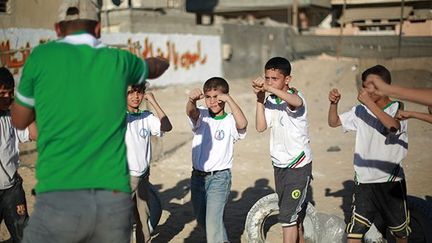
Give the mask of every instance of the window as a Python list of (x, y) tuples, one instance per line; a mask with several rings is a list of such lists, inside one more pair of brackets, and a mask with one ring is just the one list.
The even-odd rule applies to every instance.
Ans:
[(0, 0), (0, 14), (3, 13), (8, 13), (9, 11), (9, 0)]

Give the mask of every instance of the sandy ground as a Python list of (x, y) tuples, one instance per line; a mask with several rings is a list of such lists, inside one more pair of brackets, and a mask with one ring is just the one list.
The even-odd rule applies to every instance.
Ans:
[[(293, 79), (292, 86), (303, 92), (307, 100), (310, 126), (310, 135), (313, 152), (313, 198), (316, 207), (319, 211), (344, 217), (344, 211), (348, 213), (351, 200), (351, 189), (353, 185), (353, 168), (352, 163), (354, 143), (354, 133), (344, 134), (340, 128), (332, 129), (327, 126), (328, 91), (335, 86), (342, 94), (339, 110), (344, 112), (357, 103), (357, 92), (356, 79), (359, 63), (354, 59), (342, 59), (336, 60), (332, 58), (320, 57), (294, 62), (293, 67)], [(185, 105), (188, 91), (196, 87), (201, 87), (201, 83), (192, 85), (174, 86), (153, 90), (157, 99), (172, 121), (174, 129), (160, 140), (156, 141), (156, 154), (160, 155), (151, 166), (151, 181), (159, 190), (163, 206), (163, 215), (152, 242), (205, 242), (204, 232), (198, 228), (194, 219), (190, 199), (191, 141), (192, 136), (185, 114)], [(225, 221), (230, 241), (235, 242), (243, 241), (244, 222), (248, 211), (259, 198), (274, 191), (273, 171), (269, 158), (269, 132), (258, 134), (254, 129), (255, 97), (250, 87), (250, 78), (241, 80), (229, 80), (231, 87), (231, 94), (239, 104), (248, 118), (249, 123), (247, 138), (236, 143), (231, 193), (225, 215)], [(409, 153), (404, 165), (407, 180), (408, 194), (431, 200), (432, 194), (432, 155), (430, 151), (432, 139), (432, 126), (416, 120), (409, 120)], [(24, 185), (27, 196), (29, 211), (32, 212), (34, 199), (30, 192), (35, 183), (34, 174), (34, 165), (37, 155), (34, 143), (21, 145), (22, 166), (20, 172), (24, 179)], [(432, 78), (430, 72), (422, 72), (423, 76), (418, 74), (409, 81), (432, 84)], [(426, 111), (426, 107), (406, 102), (406, 110)], [(8, 239), (4, 224), (1, 227), (1, 239)], [(272, 227), (272, 234), (280, 234), (279, 228)], [(337, 147), (341, 151), (329, 152), (329, 147)], [(280, 242), (273, 237), (271, 242)]]

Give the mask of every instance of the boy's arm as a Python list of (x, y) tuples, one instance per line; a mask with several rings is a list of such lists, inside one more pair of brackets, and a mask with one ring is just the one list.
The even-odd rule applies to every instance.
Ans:
[(35, 114), (34, 109), (29, 108), (25, 106), (19, 104), (15, 101), (14, 101), (11, 108), (11, 117), (12, 125), (16, 128), (22, 130), (26, 129), (31, 123), (35, 121)]
[(396, 98), (410, 101), (426, 105), (432, 105), (432, 88), (408, 88), (394, 85), (390, 85), (379, 79), (374, 79), (373, 84), (377, 90), (379, 94), (390, 96)]
[(419, 119), (420, 120), (430, 123), (432, 123), (432, 114), (425, 113), (412, 111), (407, 111), (399, 110), (396, 116), (397, 119), (400, 120), (405, 120), (411, 118)]
[(303, 101), (296, 92), (292, 94), (275, 88), (264, 84), (264, 89), (268, 92), (272, 93), (277, 96), (281, 99), (288, 103), (288, 104), (290, 107), (294, 107), (296, 109), (302, 106), (303, 105)]
[(256, 110), (255, 124), (257, 132), (262, 132), (266, 130), (267, 128), (267, 124), (265, 114), (265, 108), (264, 104), (265, 100), (265, 91), (263, 90), (264, 80), (260, 77), (258, 77), (258, 78), (252, 81), (252, 87), (254, 92), (257, 97)]
[(337, 127), (341, 125), (341, 123), (337, 110), (337, 106), (341, 96), (337, 89), (332, 89), (329, 93), (329, 97), (330, 105), (328, 115), (328, 125), (331, 127)]
[(217, 100), (227, 103), (229, 105), (234, 118), (236, 123), (236, 127), (238, 130), (242, 130), (247, 128), (248, 122), (244, 114), (241, 109), (231, 96), (228, 94), (219, 94), (217, 98), (219, 99)]
[(200, 89), (195, 89), (190, 92), (188, 100), (186, 107), (186, 113), (188, 117), (192, 120), (194, 124), (196, 123), (198, 119), (200, 114), (198, 109), (196, 105), (196, 102), (201, 99), (205, 97), (204, 96)]
[(359, 90), (358, 99), (358, 100), (366, 106), (377, 118), (385, 127), (391, 131), (395, 129), (398, 130), (400, 129), (400, 125), (399, 121), (385, 112), (372, 100), (367, 92), (364, 88), (363, 88)]
[(29, 136), (32, 141), (36, 141), (38, 136), (38, 131), (36, 125), (35, 121), (34, 123), (33, 121), (28, 127), (29, 132)]
[(164, 132), (168, 132), (172, 130), (172, 125), (169, 119), (156, 100), (152, 92), (146, 92), (144, 95), (144, 99), (145, 99), (151, 104), (155, 111), (157, 115), (160, 120), (161, 124), (160, 126), (160, 130)]

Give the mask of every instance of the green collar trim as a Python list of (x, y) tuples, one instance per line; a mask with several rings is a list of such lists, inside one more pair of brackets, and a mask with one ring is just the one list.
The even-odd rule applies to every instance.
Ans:
[(138, 110), (137, 112), (133, 112), (127, 111), (127, 114), (133, 116), (139, 116), (146, 111), (148, 110)]
[(282, 103), (282, 99), (281, 99), (277, 96), (273, 94), (271, 95), (270, 95), (273, 100), (274, 98), (277, 104), (278, 104)]
[[(221, 115), (217, 116), (212, 116), (213, 119), (217, 120), (221, 120), (225, 118), (228, 114), (225, 112)], [(211, 111), (210, 114), (212, 115)]]
[(397, 102), (398, 101), (392, 101), (388, 103), (383, 109), (384, 110), (391, 106), (393, 104)]

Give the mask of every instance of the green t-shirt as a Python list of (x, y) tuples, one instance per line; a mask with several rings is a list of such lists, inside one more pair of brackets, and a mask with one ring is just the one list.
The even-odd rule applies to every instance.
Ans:
[(148, 68), (146, 62), (127, 51), (105, 47), (91, 35), (80, 33), (36, 47), (26, 61), (16, 96), (16, 100), (20, 105), (35, 109), (38, 132), (37, 148), (39, 153), (36, 168), (36, 192), (43, 192), (64, 190), (95, 189), (116, 190), (126, 192), (130, 192), (129, 177), (126, 159), (125, 135), (126, 93), (128, 84), (143, 82), (148, 77)]

